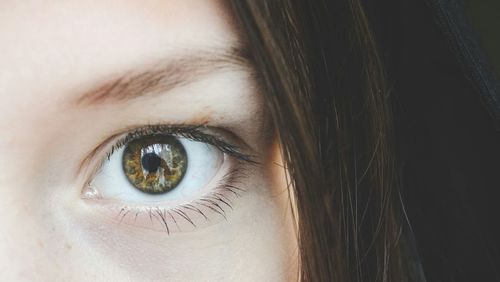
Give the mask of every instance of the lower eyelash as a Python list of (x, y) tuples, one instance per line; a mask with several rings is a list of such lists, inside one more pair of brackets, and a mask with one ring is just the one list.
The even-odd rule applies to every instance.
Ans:
[(243, 170), (239, 169), (235, 169), (228, 173), (220, 180), (219, 185), (210, 192), (200, 198), (190, 203), (182, 204), (172, 208), (165, 208), (160, 206), (148, 207), (138, 207), (122, 206), (119, 210), (117, 217), (121, 223), (133, 216), (133, 220), (134, 224), (141, 215), (149, 218), (150, 225), (160, 224), (169, 236), (174, 231), (183, 231), (179, 224), (183, 223), (188, 225), (192, 228), (198, 228), (200, 222), (195, 217), (202, 219), (206, 222), (210, 222), (211, 214), (217, 214), (221, 217), (227, 220), (227, 215), (226, 213), (228, 209), (232, 210), (234, 206), (232, 198), (240, 198), (246, 190), (237, 186), (242, 183), (238, 181), (245, 176)]

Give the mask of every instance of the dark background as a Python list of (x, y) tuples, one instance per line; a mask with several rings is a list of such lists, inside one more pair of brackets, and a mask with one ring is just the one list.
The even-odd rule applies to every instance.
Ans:
[(437, 0), (378, 0), (365, 2), (384, 61), (394, 106), (395, 126), (394, 134), (397, 142), (397, 154), (399, 159), (402, 194), (416, 248), (415, 257), (420, 262), (427, 281), (500, 281), (500, 114), (500, 94), (498, 90), (498, 75), (500, 68), (500, 0), (441, 1)]
[(469, 22), (476, 33), (482, 47), (495, 70), (495, 75), (500, 76), (500, 0), (467, 0), (464, 2), (465, 6), (465, 13)]

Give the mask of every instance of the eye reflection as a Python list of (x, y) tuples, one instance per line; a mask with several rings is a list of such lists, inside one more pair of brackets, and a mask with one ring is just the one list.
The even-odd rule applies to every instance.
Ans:
[(181, 181), (186, 173), (187, 165), (187, 158), (185, 149), (181, 143), (174, 137), (170, 136), (147, 136), (131, 141), (126, 147), (123, 155), (122, 164), (124, 173), (131, 184), (140, 191), (150, 194), (159, 194), (166, 193), (174, 189)]

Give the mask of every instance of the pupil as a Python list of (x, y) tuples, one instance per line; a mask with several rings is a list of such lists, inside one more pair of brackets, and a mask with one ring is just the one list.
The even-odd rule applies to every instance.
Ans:
[(153, 153), (148, 153), (144, 154), (141, 161), (142, 165), (143, 168), (147, 171), (152, 173), (157, 172), (161, 164), (161, 159), (157, 154)]

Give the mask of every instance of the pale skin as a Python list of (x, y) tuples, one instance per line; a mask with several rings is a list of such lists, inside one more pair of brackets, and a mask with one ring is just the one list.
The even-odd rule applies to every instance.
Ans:
[[(243, 47), (243, 40), (227, 7), (215, 0), (79, 1), (24, 1), (4, 0), (0, 5), (0, 281), (289, 281), (297, 278), (297, 243), (280, 151), (263, 99), (253, 78), (251, 65), (234, 50)], [(239, 163), (238, 196), (225, 194), (221, 197), (230, 203), (221, 214), (208, 207), (202, 208), (203, 216), (195, 211), (189, 215), (195, 225), (177, 214), (163, 223), (161, 216), (151, 218), (142, 210), (151, 203), (130, 197), (132, 204), (119, 199), (96, 196), (114, 182), (95, 186), (92, 179), (100, 177), (99, 166), (106, 157), (105, 150), (113, 145), (113, 137), (145, 125), (201, 125), (211, 133), (223, 129), (243, 152), (254, 157), (258, 164)], [(215, 189), (217, 178), (237, 164), (226, 155), (223, 162), (200, 188), (181, 199), (172, 197), (154, 202), (155, 207), (164, 206), (168, 211)], [(101, 91), (123, 77), (138, 79), (157, 70), (160, 87), (129, 87), (126, 98), (122, 87), (112, 92)], [(106, 177), (119, 178), (123, 171), (109, 168)], [(190, 67), (171, 70), (179, 64)]]

